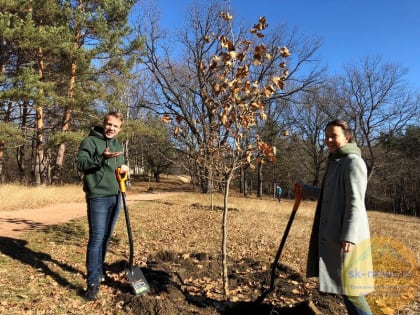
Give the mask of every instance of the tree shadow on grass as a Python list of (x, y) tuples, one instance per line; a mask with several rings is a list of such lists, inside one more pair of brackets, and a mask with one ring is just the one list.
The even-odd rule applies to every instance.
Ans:
[[(76, 286), (60, 275), (49, 267), (49, 264), (53, 264), (61, 268), (62, 270), (67, 272), (83, 274), (82, 272), (67, 264), (52, 258), (51, 255), (41, 252), (35, 251), (27, 247), (28, 241), (20, 239), (5, 237), (0, 237), (0, 252), (5, 255), (26, 265), (30, 266), (34, 269), (39, 270), (56, 281), (60, 285), (76, 291), (80, 291), (80, 287)], [(15, 268), (15, 272), (18, 272)]]
[(22, 218), (0, 218), (0, 223), (5, 223), (9, 225), (12, 224), (16, 227), (12, 229), (14, 230), (12, 231), (19, 232), (26, 232), (40, 230), (44, 229), (48, 227), (46, 224), (39, 222)]

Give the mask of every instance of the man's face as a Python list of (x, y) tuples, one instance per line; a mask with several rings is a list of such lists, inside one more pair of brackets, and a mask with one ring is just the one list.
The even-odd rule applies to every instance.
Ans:
[(104, 135), (109, 139), (113, 138), (114, 137), (118, 134), (121, 129), (121, 122), (117, 117), (110, 115), (105, 122), (103, 126), (104, 130)]
[(338, 149), (342, 147), (349, 142), (349, 137), (345, 135), (343, 130), (340, 126), (336, 126), (332, 125), (327, 127), (326, 130), (325, 138), (325, 142), (328, 148), (331, 153), (336, 153)]

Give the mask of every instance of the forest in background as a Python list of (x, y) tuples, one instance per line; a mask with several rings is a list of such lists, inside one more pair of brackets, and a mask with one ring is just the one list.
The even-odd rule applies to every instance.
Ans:
[[(127, 118), (120, 136), (133, 176), (144, 176), (146, 180), (159, 180), (160, 175), (172, 173), (191, 175), (193, 185), (204, 193), (225, 189), (226, 162), (241, 157), (241, 162), (227, 169), (234, 172), (233, 183), (243, 194), (274, 195), (277, 185), (282, 186), (284, 197), (292, 197), (293, 183), (299, 179), (319, 186), (326, 164), (327, 153), (323, 140), (324, 125), (330, 120), (337, 118), (347, 120), (353, 128), (368, 168), (369, 180), (367, 202), (368, 208), (419, 217), (419, 92), (410, 89), (405, 77), (406, 70), (392, 61), (383, 60), (380, 56), (367, 56), (345, 67), (343, 75), (331, 77), (316, 56), (321, 42), (282, 26), (267, 27), (266, 20), (259, 18), (245, 29), (230, 15), (222, 1), (200, 2), (191, 11), (185, 25), (173, 30), (165, 30), (160, 27), (158, 8), (144, 2), (121, 0), (83, 1), (0, 1), (0, 183), (21, 183), (27, 185), (53, 185), (80, 182), (81, 178), (73, 164), (79, 144), (93, 125), (100, 124), (104, 113), (110, 110), (119, 110)], [(256, 109), (237, 118), (236, 106), (245, 103)], [(243, 78), (247, 79), (242, 85), (236, 84)]]

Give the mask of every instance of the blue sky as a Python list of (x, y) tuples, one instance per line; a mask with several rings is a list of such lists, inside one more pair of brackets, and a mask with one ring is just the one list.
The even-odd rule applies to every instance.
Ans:
[[(233, 14), (241, 20), (247, 21), (251, 25), (256, 22), (259, 16), (265, 16), (271, 25), (285, 24), (290, 28), (296, 27), (299, 33), (306, 36), (322, 38), (323, 44), (318, 53), (323, 64), (327, 64), (331, 75), (341, 72), (345, 63), (354, 63), (361, 57), (380, 55), (383, 62), (397, 63), (408, 69), (408, 73), (405, 77), (411, 87), (420, 90), (420, 0), (292, 0), (288, 1), (274, 0), (230, 0), (230, 4)], [(161, 10), (163, 23), (166, 27), (183, 24), (185, 15), (192, 0), (156, 0), (157, 7)]]

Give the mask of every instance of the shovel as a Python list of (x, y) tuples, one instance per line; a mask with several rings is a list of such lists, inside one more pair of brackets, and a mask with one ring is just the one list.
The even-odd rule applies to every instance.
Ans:
[(125, 273), (133, 289), (133, 292), (137, 295), (141, 295), (150, 292), (150, 287), (141, 269), (137, 266), (133, 266), (134, 254), (134, 250), (132, 233), (131, 226), (127, 204), (126, 199), (126, 187), (125, 183), (128, 176), (128, 172), (124, 173), (121, 177), (121, 169), (117, 167), (116, 172), (116, 176), (119, 183), (122, 198), (127, 229), (129, 242), (130, 251), (129, 258), (129, 269), (125, 271)]
[(300, 203), (302, 199), (303, 193), (301, 186), (295, 183), (294, 190), (295, 199), (291, 215), (290, 216), (285, 230), (281, 241), (277, 252), (272, 266), (271, 275), (270, 290), (273, 290), (274, 288), (275, 273), (277, 266), (278, 261), (280, 257), (284, 246), (291, 227), (297, 211), (299, 207)]

